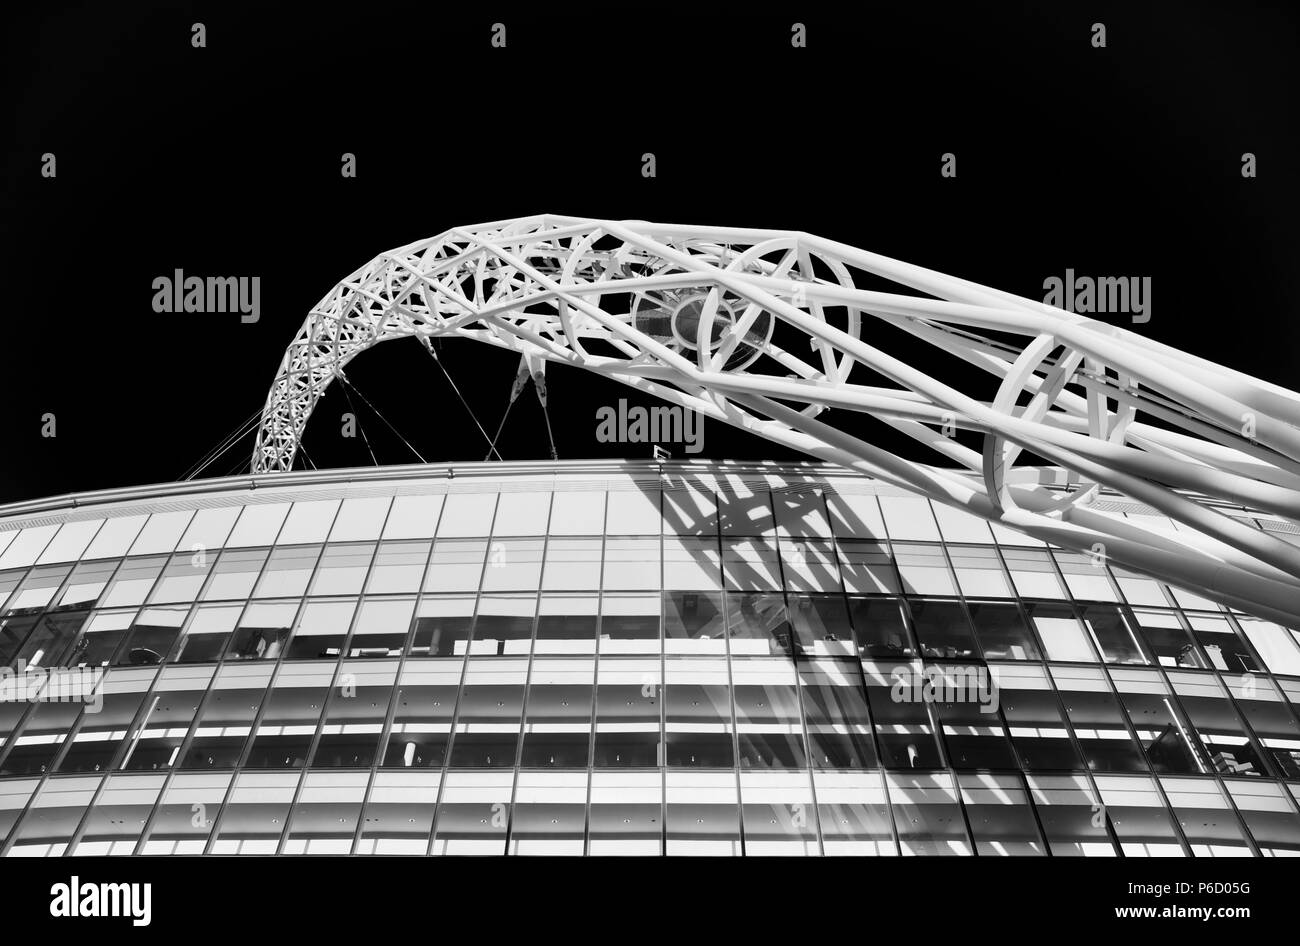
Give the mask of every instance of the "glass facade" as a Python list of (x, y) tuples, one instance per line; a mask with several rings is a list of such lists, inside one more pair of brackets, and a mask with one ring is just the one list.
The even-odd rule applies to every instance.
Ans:
[[(1282, 855), (1300, 852), (1300, 647), (1295, 633), (1087, 556), (1064, 552), (862, 478), (806, 467), (733, 473), (700, 465), (660, 477), (653, 467), (591, 473), (535, 465), (518, 474), (486, 467), (454, 480), (433, 473), (367, 481), (363, 471), (295, 476), (291, 483), (79, 503), (26, 518), (0, 516), (0, 852), (7, 854), (283, 854)], [(90, 687), (60, 699), (68, 681)]]

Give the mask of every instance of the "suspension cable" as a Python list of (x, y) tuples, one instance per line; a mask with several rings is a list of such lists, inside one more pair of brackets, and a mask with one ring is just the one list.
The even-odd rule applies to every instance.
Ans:
[(350, 382), (344, 374), (340, 371), (338, 376), (341, 381), (355, 392), (379, 418), (407, 447), (423, 464), (428, 462), (375, 406), (365, 395)]
[(349, 389), (350, 385), (344, 384), (343, 389), (357, 426), (367, 450), (369, 453), (373, 463), (377, 468), (379, 465), (376, 456), (372, 448), (363, 426), (360, 421), (359, 415), (355, 408)]
[(218, 459), (237, 442), (247, 436), (261, 416), (262, 411), (260, 407), (198, 461), (190, 467), (182, 477), (180, 481), (189, 481), (197, 476)]
[[(451, 377), (449, 371), (433, 350), (431, 342), (426, 338), (420, 337), (425, 349), (439, 367), (458, 398), (469, 414), (485, 440), (489, 445), (489, 450), (485, 460), (490, 460), (494, 452), (499, 460), (503, 459), (496, 449), (496, 439), (489, 439), (485, 429)], [(501, 433), (498, 429), (498, 438)]]
[(493, 453), (497, 452), (498, 461), (502, 459), (499, 453), (496, 449), (496, 444), (500, 437), (505, 424), (516, 398), (511, 398), (498, 426), (495, 436), (490, 440), (488, 453), (485, 457), (485, 462), (491, 459)]

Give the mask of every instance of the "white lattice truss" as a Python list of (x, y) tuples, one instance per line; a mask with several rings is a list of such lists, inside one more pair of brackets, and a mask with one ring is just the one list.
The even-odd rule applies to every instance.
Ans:
[[(1300, 548), (1228, 510), (1228, 503), (1300, 521), (1300, 395), (1108, 324), (802, 232), (699, 227), (543, 215), (461, 228), (382, 254), (342, 281), (314, 308), (286, 353), (266, 404), (252, 462), (253, 472), (290, 470), (312, 408), (352, 358), (381, 341), (410, 336), (470, 338), (519, 353), (537, 379), (548, 361), (578, 366), (828, 462), (839, 464), (1051, 543), (1106, 559), (1264, 617), (1300, 627)], [(900, 331), (929, 344), (926, 366), (952, 355), (990, 374), (984, 401), (875, 346)], [(870, 414), (946, 458), (947, 467), (915, 463), (834, 426), (848, 411)], [(1101, 507), (1099, 485), (1154, 508), (1178, 525), (1170, 531)], [(1069, 473), (1065, 490), (1008, 473), (1023, 450)], [(912, 292), (861, 289), (865, 284)]]

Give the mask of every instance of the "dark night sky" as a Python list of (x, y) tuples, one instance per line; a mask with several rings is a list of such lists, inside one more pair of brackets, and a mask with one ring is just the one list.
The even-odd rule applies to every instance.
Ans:
[[(1044, 278), (1064, 271), (1153, 277), (1152, 320), (1139, 331), (1288, 387), (1297, 387), (1297, 58), (1300, 35), (1293, 4), (967, 4), (851, 14), (843, 4), (798, 4), (770, 15), (701, 14), (701, 8), (555, 5), (544, 14), (427, 3), (409, 7), (289, 8), (273, 16), (241, 4), (156, 4), (126, 14), (106, 4), (43, 5), (6, 29), (0, 226), (5, 309), (0, 345), (0, 503), (62, 492), (174, 480), (261, 404), (284, 349), (310, 308), (334, 283), (379, 252), (455, 226), (540, 212), (804, 230), (1038, 299)], [(482, 440), (430, 361), (411, 341), (368, 352), (349, 375), (430, 459), (482, 459)], [(234, 315), (154, 314), (151, 281), (178, 268), (194, 274), (261, 276), (262, 320), (246, 326)], [(593, 406), (627, 396), (626, 388), (571, 370), (552, 370), (550, 384), (560, 457), (616, 456), (630, 449), (596, 442)], [(487, 426), (496, 427), (515, 368), (513, 357), (467, 342), (447, 342), (443, 357)], [(306, 441), (320, 465), (366, 465), (365, 446), (337, 438), (339, 403), (328, 396)], [(501, 443), (506, 458), (544, 458), (545, 432), (532, 397), (516, 407)], [(706, 456), (780, 459), (767, 442), (709, 425)], [(411, 456), (362, 408), (362, 421), (382, 461), (403, 463)], [(790, 49), (790, 22), (808, 24), (809, 49)], [(489, 48), (490, 23), (508, 24), (508, 48)], [(958, 154), (958, 179), (940, 179), (939, 155)], [(1091, 49), (1089, 25), (1106, 22), (1109, 48)], [(339, 176), (340, 153), (358, 154), (358, 178)], [(248, 455), (248, 441), (209, 472), (223, 474)], [(190, 23), (206, 23), (208, 48), (190, 48)], [(1259, 178), (1241, 179), (1242, 152), (1258, 155)], [(41, 153), (57, 154), (58, 178), (40, 178)], [(640, 155), (655, 151), (659, 177), (641, 178)], [(58, 437), (40, 437), (43, 413), (57, 415)]]

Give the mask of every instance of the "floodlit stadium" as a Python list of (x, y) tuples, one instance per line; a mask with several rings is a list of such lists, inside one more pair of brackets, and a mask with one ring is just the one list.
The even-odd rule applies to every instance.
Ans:
[[(256, 436), (249, 475), (58, 497), (0, 508), (0, 852), (10, 856), (76, 853), (163, 854), (1284, 855), (1300, 844), (1300, 396), (1104, 323), (806, 234), (545, 216), (461, 228), (381, 255), (338, 284), (307, 316), (246, 434)], [(532, 383), (545, 406), (548, 364), (586, 370), (808, 456), (810, 463), (645, 460), (446, 463), (305, 471), (303, 440), (313, 409), (354, 358), (380, 342), (411, 336), (441, 364), (472, 341), (519, 354), (514, 398)], [(859, 421), (886, 425), (897, 437), (887, 446)]]

